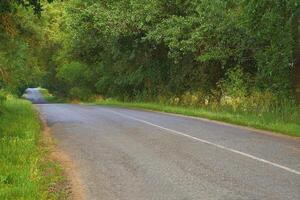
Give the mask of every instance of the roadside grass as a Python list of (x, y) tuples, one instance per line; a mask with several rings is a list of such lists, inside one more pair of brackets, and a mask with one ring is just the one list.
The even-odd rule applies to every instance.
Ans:
[(57, 185), (64, 181), (61, 168), (55, 163), (48, 158), (48, 150), (45, 144), (41, 145), (41, 132), (42, 126), (37, 113), (33, 108), (29, 101), (17, 99), (9, 96), (7, 100), (2, 105), (2, 111), (0, 114), (0, 199), (4, 200), (9, 199), (37, 200), (48, 199), (64, 199), (66, 196), (64, 189), (57, 188)]
[(146, 109), (155, 111), (159, 111), (168, 113), (172, 113), (190, 116), (206, 118), (208, 119), (230, 123), (265, 130), (292, 136), (300, 137), (300, 113), (296, 116), (296, 120), (284, 120), (281, 116), (274, 115), (274, 113), (264, 113), (260, 115), (253, 113), (234, 112), (229, 110), (221, 109), (217, 110), (213, 110), (202, 108), (197, 107), (181, 106), (175, 106), (158, 103), (132, 102), (123, 102), (112, 99), (108, 99), (106, 100), (100, 100), (95, 102), (95, 104), (102, 105), (123, 107), (126, 108), (131, 108)]

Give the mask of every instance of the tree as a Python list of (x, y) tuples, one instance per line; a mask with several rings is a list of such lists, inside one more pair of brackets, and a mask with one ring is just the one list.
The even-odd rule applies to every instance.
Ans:
[[(42, 10), (42, 5), (41, 0), (1, 0), (0, 5), (0, 13), (3, 12), (13, 12), (14, 8), (15, 10), (15, 5), (21, 5), (27, 8), (30, 7), (33, 9), (35, 14), (40, 14), (43, 9)], [(49, 3), (53, 2), (53, 0), (47, 0), (48, 4)]]
[(300, 30), (299, 32), (300, 27), (299, 22), (300, 24), (300, 4), (295, 1), (290, 4), (294, 5), (293, 10), (291, 22), (292, 29), (293, 43), (293, 68), (294, 66), (293, 73), (294, 93), (297, 101), (300, 105)]

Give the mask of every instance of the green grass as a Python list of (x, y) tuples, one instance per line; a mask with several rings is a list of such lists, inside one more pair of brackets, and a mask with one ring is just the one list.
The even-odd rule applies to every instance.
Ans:
[(8, 100), (1, 105), (0, 122), (0, 199), (6, 200), (22, 199), (27, 200), (58, 199), (64, 196), (64, 192), (60, 190), (54, 191), (50, 189), (65, 178), (61, 176), (61, 170), (59, 166), (46, 158), (48, 154), (47, 155), (46, 147), (41, 147), (41, 124), (36, 112), (28, 101), (16, 99), (9, 96)]
[(191, 107), (175, 106), (168, 105), (157, 103), (130, 102), (124, 102), (113, 100), (103, 100), (95, 103), (101, 105), (124, 107), (129, 108), (149, 109), (149, 110), (186, 115), (189, 116), (200, 117), (218, 121), (226, 122), (234, 124), (246, 126), (274, 132), (292, 136), (300, 137), (300, 121), (294, 120), (288, 121), (281, 118), (271, 113), (265, 113), (261, 115), (254, 114), (248, 113), (227, 111), (223, 110), (216, 111), (212, 111), (208, 109)]

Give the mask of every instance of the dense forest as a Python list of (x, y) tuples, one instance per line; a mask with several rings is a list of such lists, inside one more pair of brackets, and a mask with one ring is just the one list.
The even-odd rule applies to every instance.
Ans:
[(74, 99), (90, 100), (98, 96), (129, 101), (156, 101), (178, 105), (204, 106), (215, 105), (228, 105), (248, 110), (255, 110), (280, 104), (293, 104), (300, 101), (300, 34), (299, 30), (300, 8), (299, 0), (257, 0), (253, 1), (241, 0), (155, 0), (148, 1), (140, 0), (108, 0), (104, 1), (88, 0), (43, 1), (33, 0), (1, 0), (0, 9), (0, 86), (3, 90), (20, 95), (26, 87), (40, 85), (61, 96)]

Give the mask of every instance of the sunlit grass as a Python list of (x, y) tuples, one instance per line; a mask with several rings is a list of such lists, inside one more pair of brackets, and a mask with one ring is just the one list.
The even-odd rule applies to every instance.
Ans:
[(56, 164), (46, 159), (46, 155), (45, 148), (40, 147), (40, 141), (41, 125), (37, 114), (30, 103), (28, 101), (9, 98), (3, 105), (3, 111), (0, 115), (0, 199), (22, 199), (27, 200), (56, 199), (64, 194), (59, 194), (49, 191), (49, 188), (62, 178), (60, 175), (60, 169)]

